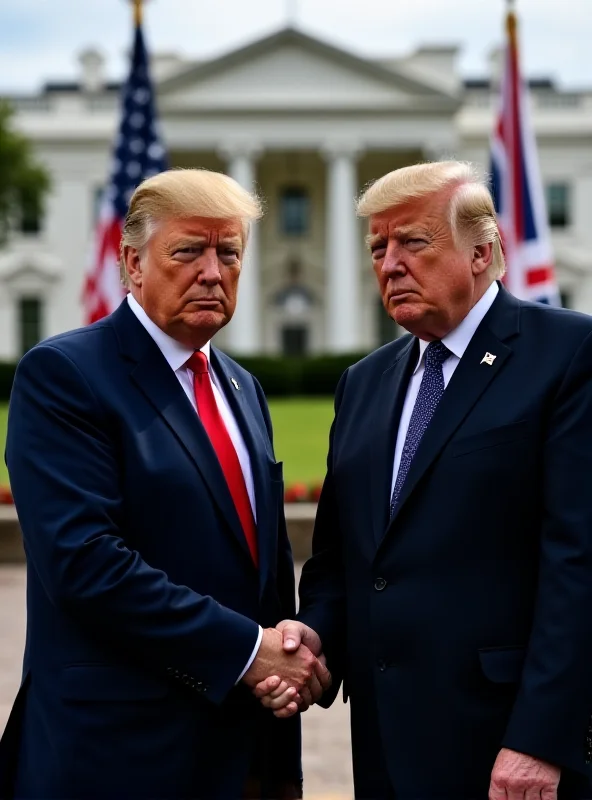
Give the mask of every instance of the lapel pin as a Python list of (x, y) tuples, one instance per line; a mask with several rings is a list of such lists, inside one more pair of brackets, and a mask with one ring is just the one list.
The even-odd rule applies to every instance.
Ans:
[(231, 382), (236, 390), (238, 391), (240, 390), (240, 386), (236, 379), (235, 378), (231, 378)]
[(492, 366), (497, 356), (492, 354), (488, 352), (487, 351), (480, 363), (482, 364), (485, 363), (490, 366)]

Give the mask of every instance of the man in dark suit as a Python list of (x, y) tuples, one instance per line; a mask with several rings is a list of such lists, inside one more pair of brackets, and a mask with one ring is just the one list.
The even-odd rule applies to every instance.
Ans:
[(89, 327), (52, 338), (31, 350), (19, 364), (11, 398), (6, 456), (26, 550), (28, 626), (22, 685), (0, 746), (0, 773), (4, 796), (23, 798), (268, 798), (301, 796), (300, 731), (297, 717), (287, 727), (254, 699), (251, 689), (272, 672), (301, 689), (316, 669), (324, 682), (327, 674), (305, 646), (294, 655), (285, 654), (275, 623), (294, 612), (293, 564), (283, 516), (282, 467), (275, 461), (268, 408), (259, 383), (209, 342), (233, 315), (243, 252), (250, 222), (261, 214), (258, 200), (225, 175), (196, 170), (165, 172), (141, 184), (132, 198), (122, 239), (122, 263), (130, 294), (112, 315)]
[[(350, 699), (356, 796), (360, 798), (518, 800), (591, 797), (592, 730), (592, 320), (587, 316), (516, 300), (497, 282), (505, 269), (491, 197), (467, 164), (449, 162), (401, 169), (377, 181), (359, 201), (359, 214), (370, 217), (370, 244), (374, 268), (388, 314), (411, 333), (378, 350), (345, 372), (337, 390), (326, 480), (318, 509), (312, 557), (303, 570), (299, 622), (281, 624), (286, 647), (305, 641), (318, 654), (322, 646), (333, 674), (342, 676), (345, 697)], [(280, 716), (295, 711), (273, 692), (263, 699)]]

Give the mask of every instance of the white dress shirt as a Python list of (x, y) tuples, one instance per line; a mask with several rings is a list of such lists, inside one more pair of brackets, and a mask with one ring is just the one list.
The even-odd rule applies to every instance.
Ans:
[[(498, 284), (494, 282), (459, 325), (441, 340), (452, 354), (444, 363), (442, 368), (445, 388), (447, 387), (454, 372), (481, 322), (491, 307), (499, 291)], [(429, 342), (419, 339), (420, 352), (418, 361), (408, 387), (398, 429), (395, 451), (391, 491), (391, 497), (395, 485), (405, 440), (425, 369), (425, 353)]]
[[(198, 413), (193, 384), (193, 373), (185, 364), (195, 351), (171, 337), (153, 322), (141, 306), (130, 293), (127, 298), (130, 309), (155, 342), (177, 378), (196, 413)], [(209, 341), (200, 349), (206, 356), (214, 395), (218, 409), (237, 453), (243, 474), (253, 514), (256, 522), (256, 507), (253, 475), (249, 453), (237, 423), (221, 388), (220, 382), (212, 368), (210, 360), (210, 343)], [(251, 657), (237, 681), (241, 679), (251, 665), (258, 651), (262, 637), (262, 630), (260, 626), (257, 642)]]

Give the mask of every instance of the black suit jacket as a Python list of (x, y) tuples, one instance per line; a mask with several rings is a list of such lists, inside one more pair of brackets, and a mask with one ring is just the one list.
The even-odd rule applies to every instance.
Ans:
[[(590, 774), (592, 686), (592, 319), (583, 315), (518, 301), (502, 289), (474, 336), (455, 371), (414, 458), (394, 518), (389, 521), (389, 502), (396, 436), (408, 381), (418, 359), (418, 341), (409, 335), (378, 350), (345, 372), (338, 389), (326, 478), (314, 533), (313, 556), (303, 569), (300, 617), (320, 633), (334, 672), (343, 676), (351, 702), (354, 765), (357, 797), (381, 796), (379, 786), (389, 786), (401, 798), (486, 796), (490, 774), (500, 747), (508, 747), (563, 766), (565, 786)], [(481, 362), (487, 351), (496, 357), (491, 365)]]
[(0, 774), (7, 796), (34, 798), (237, 798), (254, 763), (264, 782), (300, 780), (299, 720), (287, 726), (264, 710), (244, 686), (234, 686), (255, 645), (259, 623), (266, 628), (295, 613), (293, 567), (283, 512), (282, 466), (274, 458), (268, 409), (258, 382), (215, 347), (210, 355), (250, 454), (255, 486), (260, 568), (255, 570), (223, 473), (207, 435), (177, 379), (158, 348), (124, 301), (114, 314), (95, 325), (44, 341), (20, 361), (10, 403), (6, 457), (26, 550), (28, 625), (23, 684), (0, 746)]

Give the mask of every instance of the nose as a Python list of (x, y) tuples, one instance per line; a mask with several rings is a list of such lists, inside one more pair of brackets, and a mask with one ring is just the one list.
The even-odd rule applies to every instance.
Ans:
[(387, 246), (387, 250), (381, 267), (381, 271), (384, 276), (392, 277), (404, 275), (407, 270), (405, 259), (404, 249), (396, 241), (390, 240)]
[(218, 255), (215, 247), (205, 248), (200, 258), (200, 270), (197, 279), (199, 284), (209, 286), (218, 284), (221, 280)]

